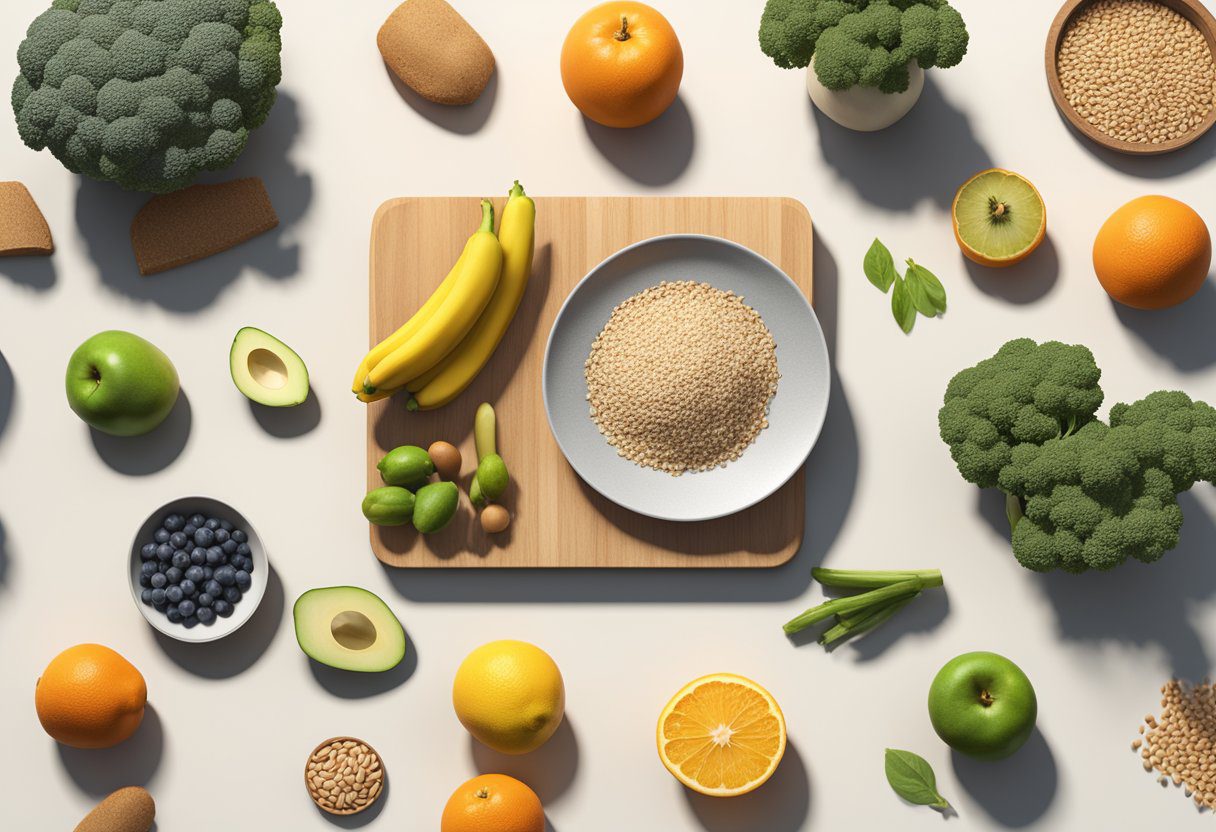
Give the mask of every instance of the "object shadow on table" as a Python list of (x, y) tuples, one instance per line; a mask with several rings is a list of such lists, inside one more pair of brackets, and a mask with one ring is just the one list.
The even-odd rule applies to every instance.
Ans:
[(501, 66), (496, 66), (485, 88), (476, 100), (466, 105), (448, 105), (436, 103), (424, 98), (408, 86), (385, 64), (384, 71), (398, 94), (414, 111), (435, 125), (451, 133), (461, 135), (471, 135), (481, 130), (490, 118), (496, 102), (500, 80)]
[(354, 829), (362, 827), (370, 823), (379, 816), (388, 800), (391, 787), (390, 777), (386, 774), (383, 781), (382, 791), (379, 798), (369, 807), (363, 811), (352, 815), (333, 815), (326, 812), (314, 803), (317, 813), (330, 823), (338, 827), (346, 829)]
[(7, 581), (10, 564), (10, 558), (6, 528), (2, 519), (0, 519), (0, 588), (2, 588)]
[(928, 72), (921, 98), (908, 116), (886, 129), (870, 133), (852, 131), (837, 124), (820, 112), (808, 98), (806, 105), (817, 128), (823, 160), (867, 202), (890, 211), (909, 210), (925, 200), (931, 200), (944, 210), (949, 208), (958, 187), (976, 172), (994, 167), (990, 154), (976, 139), (967, 115), (945, 99), (936, 83)]
[(1190, 146), (1164, 154), (1152, 155), (1136, 155), (1119, 152), (1099, 145), (1074, 128), (1057, 108), (1057, 113), (1069, 136), (1079, 145), (1100, 161), (1126, 175), (1149, 179), (1165, 179), (1185, 174), (1209, 162), (1216, 154), (1216, 130), (1210, 130)]
[(1015, 265), (1002, 268), (993, 268), (980, 265), (960, 254), (960, 258), (973, 284), (987, 295), (999, 298), (1014, 304), (1028, 304), (1039, 300), (1051, 292), (1058, 280), (1060, 265), (1058, 253), (1050, 235), (1046, 235), (1038, 248), (1025, 260)]
[(346, 699), (360, 699), (379, 695), (396, 688), (411, 678), (416, 671), (418, 663), (418, 657), (416, 645), (407, 633), (405, 654), (401, 662), (392, 669), (377, 673), (368, 673), (348, 671), (326, 665), (308, 657), (309, 668), (316, 681), (331, 695)]
[(248, 400), (248, 405), (253, 417), (263, 431), (276, 438), (287, 439), (300, 437), (314, 430), (320, 424), (322, 417), (322, 408), (314, 389), (310, 388), (306, 400), (295, 407), (270, 407)]
[(750, 793), (728, 799), (705, 796), (679, 785), (701, 829), (710, 832), (796, 832), (809, 828), (808, 821), (811, 789), (809, 772), (796, 746), (789, 742), (781, 762), (769, 781)]
[(1042, 732), (1037, 727), (1024, 746), (1007, 759), (995, 761), (980, 761), (965, 756), (956, 751), (951, 751), (951, 761), (958, 781), (967, 792), (996, 823), (1008, 828), (1020, 828), (1029, 826), (1039, 820), (1050, 808), (1058, 789), (1058, 772), (1055, 758)]
[[(788, 563), (774, 568), (730, 569), (519, 569), (400, 569), (384, 566), (386, 575), (398, 593), (416, 602), (559, 603), (593, 603), (630, 602), (639, 603), (764, 602), (786, 600), (802, 595), (810, 581), (810, 568), (823, 562), (844, 524), (851, 507), (859, 472), (859, 442), (848, 400), (838, 375), (833, 369), (829, 408), (821, 436), (807, 463), (807, 500), (805, 532), (802, 547)], [(814, 238), (815, 306), (831, 356), (836, 359), (838, 288), (837, 262), (818, 237)], [(385, 448), (401, 442), (403, 436), (377, 425), (377, 436)], [(459, 408), (462, 402), (494, 401), (469, 392), (452, 406)], [(457, 414), (452, 422), (472, 424), (471, 408), (466, 419)], [(420, 426), (414, 435), (431, 436)], [(508, 338), (520, 328), (512, 325)]]
[(2, 440), (10, 422), (16, 401), (16, 391), (15, 380), (10, 366), (2, 351), (0, 351), (0, 440)]
[(0, 257), (0, 274), (17, 284), (38, 292), (42, 292), (51, 289), (55, 284), (57, 277), (53, 256), (43, 255), (33, 256), (10, 256)]
[(92, 427), (88, 428), (92, 442), (99, 456), (114, 471), (129, 476), (145, 476), (164, 470), (179, 457), (188, 442), (192, 423), (192, 409), (185, 390), (181, 390), (172, 410), (163, 422), (150, 432), (141, 436), (115, 436), (104, 433)]
[(547, 807), (556, 802), (570, 787), (576, 778), (579, 764), (579, 749), (575, 731), (567, 714), (551, 738), (537, 750), (523, 755), (502, 754), (486, 746), (470, 736), (469, 741), (470, 753), (477, 771), (482, 774), (497, 773), (506, 774), (528, 784)]
[[(1159, 648), (1170, 661), (1172, 672), (1180, 678), (1198, 680), (1209, 674), (1211, 659), (1190, 616), (1191, 608), (1216, 596), (1216, 566), (1210, 554), (1216, 542), (1216, 526), (1203, 505), (1189, 492), (1177, 496), (1184, 517), (1179, 546), (1149, 565), (1132, 559), (1108, 572), (1091, 570), (1078, 576), (1058, 571), (1036, 576), (1038, 583), (1055, 608), (1057, 631), (1066, 640), (1098, 644), (1113, 643)], [(1001, 493), (993, 488), (980, 493), (980, 512), (993, 530), (1007, 542), (1010, 536)]]
[(200, 677), (210, 679), (224, 679), (234, 677), (251, 667), (268, 649), (280, 628), (285, 607), (285, 598), (283, 586), (274, 567), (270, 564), (266, 590), (261, 603), (250, 619), (238, 630), (217, 641), (201, 643), (181, 642), (155, 630), (156, 641), (165, 654), (180, 667)]
[(130, 738), (115, 746), (103, 749), (82, 749), (56, 744), (63, 767), (80, 790), (93, 797), (103, 797), (120, 788), (127, 786), (147, 786), (154, 778), (164, 753), (165, 739), (162, 723), (155, 707), (150, 702), (145, 708), (141, 725)]
[(682, 97), (678, 96), (669, 108), (652, 122), (633, 128), (608, 128), (582, 115), (583, 126), (592, 143), (606, 160), (637, 184), (648, 187), (659, 187), (673, 183), (682, 176), (690, 164), (694, 153), (696, 140), (694, 123), (690, 112)]
[(282, 89), (266, 123), (252, 132), (246, 150), (228, 170), (200, 175), (199, 183), (223, 182), (246, 177), (262, 177), (279, 220), (278, 227), (226, 251), (149, 277), (140, 276), (131, 246), (130, 225), (139, 209), (152, 195), (125, 191), (116, 184), (80, 177), (75, 211), (78, 227), (101, 278), (110, 289), (134, 299), (152, 302), (172, 312), (185, 313), (201, 310), (214, 301), (224, 289), (249, 267), (278, 280), (294, 276), (299, 270), (300, 244), (292, 230), (310, 207), (314, 188), (311, 174), (297, 166), (290, 158), (290, 148), (301, 127), (299, 105), (293, 96)]
[(1216, 339), (1206, 336), (1196, 337), (1198, 333), (1207, 332), (1216, 318), (1216, 283), (1210, 275), (1195, 295), (1175, 307), (1157, 310), (1143, 310), (1131, 308), (1111, 299), (1111, 304), (1121, 324), (1155, 352), (1172, 363), (1181, 372), (1194, 372), (1206, 369), (1216, 362)]

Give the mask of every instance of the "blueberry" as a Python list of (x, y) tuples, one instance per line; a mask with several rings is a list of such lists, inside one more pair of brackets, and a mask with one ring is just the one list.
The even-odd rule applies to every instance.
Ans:
[(189, 617), (195, 613), (196, 607), (195, 602), (187, 599), (180, 602), (177, 606), (178, 611), (185, 617)]
[(224, 590), (223, 596), (226, 601), (234, 605), (240, 601), (242, 597), (242, 591), (235, 587), (229, 587)]
[(182, 623), (184, 618), (177, 608), (171, 606), (166, 611), (166, 616), (171, 623)]
[(197, 588), (195, 582), (189, 579), (183, 579), (178, 586), (185, 597), (193, 597), (197, 592)]
[(169, 543), (176, 549), (182, 549), (186, 548), (189, 542), (189, 538), (181, 531), (176, 531), (170, 536)]
[(205, 548), (215, 544), (215, 539), (214, 532), (210, 529), (206, 528), (198, 528), (193, 536), (194, 543)]
[[(146, 561), (156, 558), (157, 544), (153, 543), (146, 543), (141, 549), (141, 560)], [(233, 544), (233, 549), (235, 552), (235, 544)]]
[(230, 565), (225, 565), (217, 568), (214, 574), (214, 578), (221, 586), (228, 587), (235, 585), (235, 576), (236, 570)]
[(218, 546), (211, 546), (206, 551), (206, 564), (213, 567), (218, 566), (225, 561), (225, 557), (222, 548)]
[(204, 526), (209, 530), (214, 531), (220, 528), (220, 521), (216, 518), (210, 518), (206, 520)]
[(194, 525), (187, 524), (183, 527), (182, 531), (187, 537), (192, 539), (193, 535), (197, 529)]
[(214, 610), (215, 614), (221, 617), (228, 617), (232, 615), (234, 608), (232, 604), (223, 599), (216, 599), (212, 608)]
[(168, 583), (168, 578), (162, 573), (153, 574), (150, 579), (151, 586), (154, 588), (164, 588)]
[(202, 624), (207, 625), (213, 623), (215, 620), (215, 614), (212, 609), (206, 608), (199, 608), (196, 614), (198, 621)]
[(213, 596), (205, 592), (202, 592), (197, 597), (197, 602), (200, 607), (207, 608), (212, 607), (215, 602)]
[(242, 542), (238, 544), (237, 554), (247, 557), (251, 555), (251, 549), (247, 543)]
[(206, 518), (201, 514), (196, 513), (190, 516), (187, 521), (189, 524), (193, 525), (197, 528), (202, 528), (206, 521)]
[(222, 544), (226, 542), (230, 539), (230, 532), (222, 528), (215, 530), (216, 543)]
[(157, 546), (156, 552), (156, 556), (158, 560), (166, 562), (171, 561), (174, 551), (173, 547), (167, 543), (162, 543)]
[(154, 541), (159, 544), (166, 543), (169, 541), (171, 534), (168, 530), (161, 528), (154, 533)]
[(235, 586), (244, 593), (249, 590), (251, 586), (251, 577), (247, 571), (243, 570), (239, 570), (235, 572)]
[(174, 567), (183, 570), (187, 568), (191, 565), (190, 555), (186, 552), (178, 550), (173, 556), (171, 562)]
[(175, 604), (179, 602), (185, 597), (179, 585), (169, 586), (166, 590), (166, 597), (170, 603)]
[(202, 588), (202, 591), (207, 593), (214, 597), (218, 597), (222, 595), (223, 591), (222, 585), (217, 580), (208, 580)]
[(205, 564), (206, 554), (206, 550), (201, 547), (195, 547), (190, 553), (190, 563), (196, 565), (201, 566)]
[(153, 588), (150, 593), (150, 599), (154, 606), (163, 606), (167, 601), (166, 593), (164, 589), (160, 588)]
[(138, 577), (138, 582), (140, 586), (146, 588), (151, 586), (150, 576), (142, 574)]
[(185, 578), (196, 584), (201, 583), (204, 579), (204, 569), (200, 566), (190, 566), (185, 572)]
[(152, 561), (148, 561), (141, 564), (140, 574), (149, 577), (157, 572), (157, 564)]
[(247, 535), (243, 530), (238, 529), (231, 531), (231, 538), (239, 544), (247, 542)]
[(197, 617), (193, 616), (183, 617), (182, 623), (187, 629), (192, 628), (199, 623)]
[(145, 604), (150, 605), (152, 602), (152, 593), (155, 591), (151, 589), (143, 589), (141, 593), (141, 601)]
[(168, 531), (173, 532), (181, 530), (185, 524), (186, 520), (182, 515), (176, 514), (172, 514), (165, 518), (163, 525)]
[(171, 567), (163, 573), (171, 585), (178, 585), (182, 581), (184, 574), (183, 570), (176, 567)]
[(235, 540), (229, 539), (222, 544), (221, 548), (225, 555), (230, 556), (234, 555), (237, 551), (238, 545)]
[(203, 566), (203, 575), (205, 580), (211, 580), (213, 576), (214, 571), (213, 567), (209, 566)]

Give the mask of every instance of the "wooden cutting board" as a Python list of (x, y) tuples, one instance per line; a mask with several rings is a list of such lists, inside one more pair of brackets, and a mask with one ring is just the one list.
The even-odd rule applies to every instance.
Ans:
[[(547, 335), (566, 296), (594, 265), (628, 244), (657, 235), (685, 232), (723, 236), (752, 249), (776, 263), (809, 297), (812, 293), (812, 223), (806, 208), (796, 200), (777, 198), (611, 198), (537, 197), (537, 236), (533, 275), (518, 313), (492, 360), (469, 389), (447, 407), (424, 413), (408, 413), (401, 396), (368, 406), (367, 488), (383, 485), (375, 465), (389, 449), (406, 443), (426, 447), (440, 438), (459, 446), (463, 455), (461, 510), (448, 528), (423, 537), (408, 527), (371, 527), (372, 550), (381, 561), (395, 567), (772, 567), (788, 561), (801, 545), (805, 516), (805, 471), (801, 471), (768, 499), (734, 516), (698, 523), (665, 522), (626, 511), (598, 495), (573, 472), (550, 433), (540, 390)], [(387, 336), (419, 308), (454, 263), (479, 218), (478, 198), (400, 198), (382, 204), (373, 220), (370, 259), (370, 340), (372, 345)], [(501, 501), (515, 518), (507, 533), (486, 536), (466, 496), (474, 466), (473, 414), (481, 401), (493, 403), (498, 415), (498, 447), (511, 473), (511, 487)]]

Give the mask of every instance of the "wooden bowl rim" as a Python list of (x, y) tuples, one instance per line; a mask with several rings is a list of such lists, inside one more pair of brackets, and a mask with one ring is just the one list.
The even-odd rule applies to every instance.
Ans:
[(309, 778), (308, 765), (314, 755), (322, 748), (336, 742), (352, 741), (358, 744), (365, 745), (369, 750), (380, 762), (382, 774), (382, 781), (387, 781), (387, 772), (383, 757), (368, 741), (352, 736), (344, 735), (329, 738), (317, 744), (309, 754), (305, 762), (304, 775), (306, 790), (310, 798), (316, 807), (322, 811), (335, 816), (349, 816), (357, 814), (366, 810), (378, 802), (385, 793), (385, 788), (382, 784), (380, 792), (363, 806), (350, 810), (329, 809), (322, 805), (313, 795), (312, 785)]
[[(1089, 139), (1111, 150), (1132, 155), (1158, 155), (1171, 152), (1192, 144), (1208, 132), (1216, 123), (1216, 103), (1198, 127), (1185, 136), (1155, 145), (1131, 142), (1111, 137), (1088, 122), (1074, 109), (1065, 96), (1058, 71), (1057, 55), (1064, 35), (1075, 14), (1098, 0), (1066, 0), (1053, 21), (1048, 33), (1045, 55), (1046, 70), (1052, 97), (1057, 107), (1071, 125)], [(1216, 60), (1216, 19), (1200, 0), (1152, 0), (1172, 9), (1187, 18), (1204, 36), (1214, 60)]]

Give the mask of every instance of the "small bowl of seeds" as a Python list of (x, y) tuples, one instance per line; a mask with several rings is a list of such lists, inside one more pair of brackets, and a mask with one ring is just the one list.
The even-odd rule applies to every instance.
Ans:
[(318, 745), (309, 756), (305, 770), (305, 783), (310, 796), (319, 809), (331, 815), (342, 816), (352, 815), (365, 811), (377, 802), (384, 794), (385, 775), (379, 754), (367, 743), (353, 737), (343, 736), (328, 739)]
[(1174, 151), (1195, 142), (1216, 123), (1216, 20), (1199, 0), (1067, 0), (1048, 33), (1046, 65), (1050, 89), (1058, 109), (1078, 131), (1104, 147), (1128, 154), (1151, 155)]

